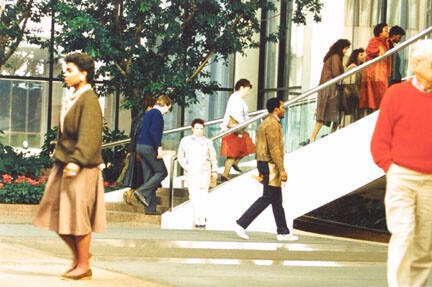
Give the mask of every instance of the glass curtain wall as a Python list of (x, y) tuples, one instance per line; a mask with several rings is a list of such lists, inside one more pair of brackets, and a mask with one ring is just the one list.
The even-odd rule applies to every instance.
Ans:
[[(279, 49), (279, 43), (267, 42), (265, 49), (265, 54), (266, 56), (265, 61), (264, 72), (265, 76), (263, 85), (264, 89), (274, 89), (277, 87), (277, 83), (279, 67), (278, 57)], [(279, 11), (272, 11), (274, 12), (267, 11), (267, 19), (263, 19), (267, 22), (266, 28), (268, 29), (264, 32), (268, 35), (278, 31), (279, 27), (280, 21)], [(277, 96), (277, 91), (268, 91), (264, 93), (264, 102), (263, 100), (264, 107), (267, 100)], [(279, 2), (272, 0), (276, 7), (278, 6)]]

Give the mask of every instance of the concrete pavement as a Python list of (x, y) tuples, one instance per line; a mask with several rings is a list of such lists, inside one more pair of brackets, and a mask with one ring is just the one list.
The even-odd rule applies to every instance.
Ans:
[(106, 234), (93, 234), (92, 249), (95, 260), (92, 265), (93, 281), (64, 281), (58, 276), (69, 267), (70, 252), (62, 241), (52, 232), (39, 229), (29, 224), (0, 224), (0, 286), (42, 286), (46, 287), (57, 286), (176, 286), (186, 287), (219, 286), (376, 286), (386, 286), (385, 273), (386, 245), (326, 237), (296, 231), (299, 241), (283, 243), (276, 241), (274, 234), (258, 232), (249, 232), (250, 240), (246, 241), (238, 238), (233, 232), (223, 231), (188, 230), (163, 230), (156, 228), (142, 228), (110, 227)]

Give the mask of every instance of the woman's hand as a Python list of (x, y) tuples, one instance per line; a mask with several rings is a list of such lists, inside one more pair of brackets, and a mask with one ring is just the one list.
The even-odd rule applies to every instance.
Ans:
[(66, 177), (75, 177), (78, 173), (80, 170), (80, 166), (78, 164), (71, 162), (69, 162), (64, 168), (63, 172)]

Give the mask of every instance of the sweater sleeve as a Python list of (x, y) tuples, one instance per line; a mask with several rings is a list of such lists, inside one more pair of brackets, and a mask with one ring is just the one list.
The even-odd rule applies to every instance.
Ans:
[(393, 104), (391, 94), (392, 90), (388, 90), (384, 96), (381, 104), (379, 113), (377, 121), (371, 142), (371, 152), (374, 162), (381, 168), (386, 172), (387, 172), (390, 166), (393, 163), (392, 152), (393, 120), (393, 114), (392, 116), (393, 108)]
[(99, 102), (96, 95), (92, 94), (87, 94), (83, 103), (80, 115), (77, 142), (73, 152), (70, 157), (70, 161), (84, 166), (91, 165), (90, 161), (95, 158), (95, 154), (100, 152), (102, 141), (102, 113)]
[(164, 126), (164, 122), (162, 114), (159, 112), (155, 112), (152, 118), (152, 120), (150, 126), (150, 131), (149, 129), (151, 140), (156, 148), (162, 146), (162, 135)]

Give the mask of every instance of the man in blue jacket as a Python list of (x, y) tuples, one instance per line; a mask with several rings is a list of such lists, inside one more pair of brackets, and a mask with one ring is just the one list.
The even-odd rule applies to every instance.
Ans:
[(151, 215), (160, 215), (156, 210), (156, 191), (162, 181), (168, 175), (166, 167), (162, 159), (163, 155), (162, 142), (162, 135), (164, 128), (164, 124), (163, 115), (169, 112), (172, 106), (172, 102), (170, 98), (164, 95), (162, 95), (157, 98), (155, 106), (149, 111), (144, 116), (140, 135), (136, 149), (141, 159), (142, 170), (151, 170), (151, 175), (149, 179), (140, 186), (134, 193), (135, 196), (144, 206), (145, 213)]

